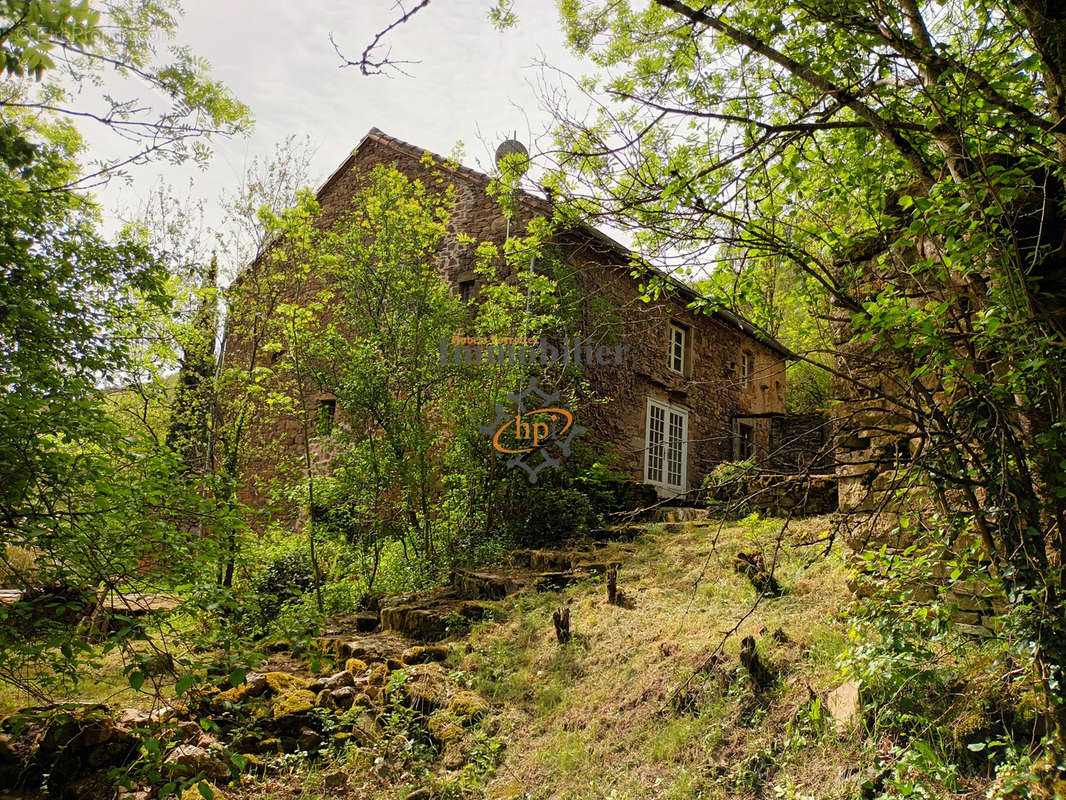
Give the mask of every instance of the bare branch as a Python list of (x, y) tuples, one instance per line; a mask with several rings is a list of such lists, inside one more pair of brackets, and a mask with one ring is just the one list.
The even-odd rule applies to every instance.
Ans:
[(391, 49), (386, 52), (383, 58), (377, 59), (375, 52), (381, 45), (383, 39), (393, 30), (406, 22), (429, 5), (430, 0), (420, 0), (417, 5), (408, 10), (405, 9), (402, 2), (397, 2), (395, 7), (399, 10), (400, 16), (390, 24), (375, 35), (373, 39), (364, 49), (359, 59), (355, 60), (348, 59), (342, 52), (332, 33), (330, 35), (330, 41), (338, 55), (343, 61), (342, 68), (356, 66), (363, 75), (377, 75), (384, 74), (387, 69), (392, 69), (403, 74), (408, 75), (399, 65), (404, 64), (421, 63), (417, 61), (395, 60), (391, 59)]

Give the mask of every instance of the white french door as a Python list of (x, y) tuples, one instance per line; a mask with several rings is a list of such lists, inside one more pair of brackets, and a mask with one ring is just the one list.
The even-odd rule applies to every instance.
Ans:
[(685, 491), (687, 482), (687, 463), (688, 411), (649, 398), (646, 417), (645, 482), (678, 491)]

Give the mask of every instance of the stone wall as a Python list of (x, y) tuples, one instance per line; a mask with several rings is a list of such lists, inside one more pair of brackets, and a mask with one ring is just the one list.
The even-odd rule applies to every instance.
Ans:
[[(919, 411), (929, 397), (934, 404), (940, 399), (932, 383), (912, 376), (913, 368), (896, 360), (891, 350), (874, 352), (869, 344), (853, 338), (847, 311), (839, 310), (836, 321), (838, 375), (832, 383), (834, 402), (831, 412), (839, 496), (839, 530), (859, 566), (861, 553), (884, 551), (889, 558), (906, 558), (905, 551), (917, 542), (927, 520), (933, 514), (966, 514), (956, 494), (942, 491), (936, 501), (911, 470), (912, 461), (928, 445)], [(862, 285), (850, 288), (854, 296), (872, 296), (879, 287), (891, 286), (915, 303), (960, 298), (967, 287), (921, 281), (906, 268), (936, 246), (931, 241), (920, 241), (908, 248), (888, 249), (883, 243), (873, 242), (852, 258), (850, 274), (861, 276)], [(912, 598), (920, 602), (941, 595), (958, 624), (976, 627), (995, 627), (996, 603), (983, 583), (972, 574), (951, 575), (948, 568), (934, 559), (927, 577), (911, 589)], [(861, 595), (873, 591), (883, 576), (869, 568), (856, 574), (851, 588)], [(972, 534), (964, 534), (942, 548), (944, 561), (953, 560), (955, 551), (970, 547)], [(979, 305), (975, 296), (972, 307)]]
[(753, 472), (736, 476), (719, 484), (708, 486), (705, 498), (710, 513), (735, 518), (743, 517), (755, 511), (763, 516), (782, 517), (798, 517), (818, 516), (833, 513), (837, 508), (837, 481), (834, 475), (787, 475)]
[(810, 473), (819, 474), (833, 472), (835, 468), (834, 441), (829, 415), (825, 413), (809, 413), (805, 414), (789, 414), (772, 417), (770, 421), (770, 450), (767, 469), (788, 474)]

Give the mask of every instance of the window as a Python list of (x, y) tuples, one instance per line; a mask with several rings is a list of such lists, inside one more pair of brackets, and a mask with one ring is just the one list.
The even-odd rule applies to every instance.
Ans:
[(459, 295), (461, 300), (465, 303), (472, 303), (476, 298), (476, 280), (464, 280), (459, 283)]
[(688, 412), (654, 400), (648, 399), (646, 431), (645, 482), (684, 492), (687, 482), (687, 438)]
[(333, 429), (336, 407), (336, 400), (332, 399), (322, 399), (317, 403), (315, 418), (315, 435), (329, 435)]
[(734, 444), (734, 456), (735, 460), (747, 460), (753, 458), (755, 454), (754, 427), (751, 424), (737, 423)]
[(684, 374), (686, 365), (687, 335), (687, 329), (679, 325), (671, 323), (670, 328), (669, 365), (672, 370), (679, 373)]
[(749, 353), (746, 352), (741, 354), (740, 369), (740, 381), (742, 387), (748, 387), (751, 383), (752, 374), (753, 358)]

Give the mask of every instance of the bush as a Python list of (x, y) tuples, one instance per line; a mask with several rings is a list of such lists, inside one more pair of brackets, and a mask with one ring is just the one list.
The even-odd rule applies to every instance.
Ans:
[(513, 508), (513, 513), (509, 522), (510, 537), (518, 546), (536, 546), (584, 536), (597, 521), (591, 501), (585, 493), (574, 488), (546, 486), (531, 486), (521, 494)]
[(259, 625), (266, 626), (277, 617), (286, 601), (297, 597), (312, 589), (314, 572), (308, 555), (301, 551), (291, 550), (274, 555), (263, 570), (253, 579), (252, 586)]

